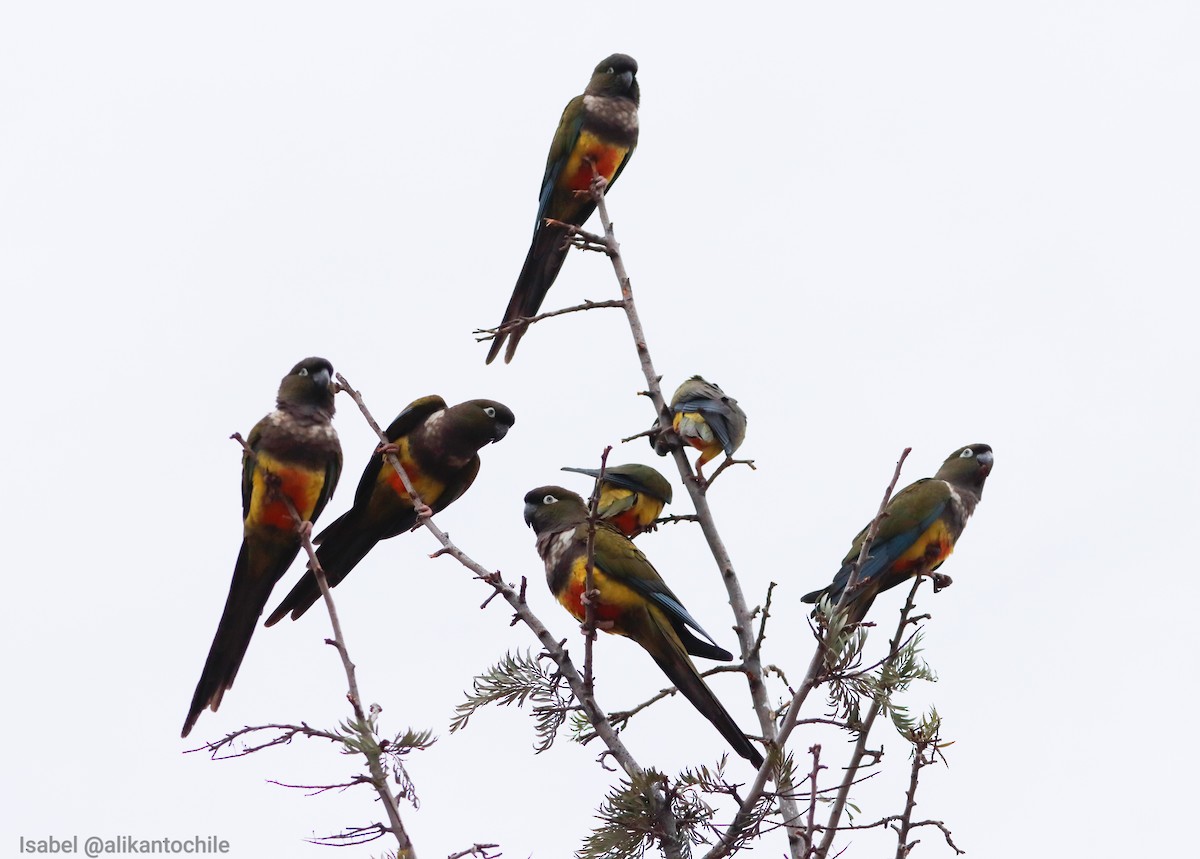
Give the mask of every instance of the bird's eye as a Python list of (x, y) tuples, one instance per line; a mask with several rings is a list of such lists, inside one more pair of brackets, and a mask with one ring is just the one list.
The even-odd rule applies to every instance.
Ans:
[(486, 415), (490, 418), (496, 418), (496, 411), (494, 407), (485, 407), (483, 410)]
[(966, 448), (960, 453), (960, 458), (971, 458), (975, 455), (971, 448)]
[(557, 503), (558, 500), (555, 496), (547, 494), (543, 499), (543, 503), (548, 505), (550, 504)]
[(613, 67), (608, 67), (606, 71), (606, 74), (612, 75), (615, 71)]
[(298, 375), (304, 377), (309, 375), (309, 371), (305, 368), (301, 368), (299, 371)]

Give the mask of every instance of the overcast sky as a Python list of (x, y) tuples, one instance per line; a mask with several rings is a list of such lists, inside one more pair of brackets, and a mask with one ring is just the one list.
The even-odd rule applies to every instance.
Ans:
[[(498, 323), (527, 249), (547, 147), (561, 110), (607, 53), (629, 52), (640, 64), (642, 142), (609, 198), (654, 359), (668, 389), (695, 372), (721, 384), (750, 415), (744, 454), (759, 466), (725, 473), (709, 496), (750, 600), (780, 583), (764, 656), (798, 680), (811, 652), (800, 595), (825, 583), (878, 502), (901, 449), (913, 446), (903, 483), (931, 474), (955, 447), (986, 441), (997, 457), (982, 503), (945, 570), (956, 584), (935, 597), (924, 591), (925, 655), (941, 677), (907, 698), (943, 714), (950, 766), (923, 772), (918, 815), (945, 820), (969, 855), (1179, 855), (1194, 840), (1195, 576), (1197, 382), (1196, 290), (1200, 273), (1200, 10), (1193, 3), (946, 3), (587, 5), (580, 4), (6, 3), (0, 13), (0, 278), (8, 308), (0, 349), (17, 390), (5, 421), (7, 594), (2, 853), (16, 855), (18, 836), (226, 837), (236, 857), (331, 856), (303, 839), (383, 817), (365, 790), (310, 798), (267, 782), (328, 783), (357, 772), (357, 763), (312, 740), (224, 764), (183, 751), (247, 724), (299, 721), (330, 727), (347, 716), (343, 677), (321, 612), (257, 633), (235, 686), (184, 742), (178, 733), (222, 607), (241, 536), (238, 448), (229, 439), (270, 410), (279, 378), (301, 357), (324, 355), (360, 389), (382, 423), (419, 395), (500, 399), (518, 416), (509, 438), (485, 450), (478, 484), (437, 520), (476, 560), (514, 580), (528, 575), (532, 608), (581, 653), (577, 626), (551, 599), (520, 505), (525, 491), (548, 481), (589, 489), (560, 465), (595, 465), (602, 449), (652, 420), (630, 336), (619, 311), (581, 313), (535, 326), (511, 365), (487, 365), (471, 330)], [(447, 725), (473, 676), (510, 651), (537, 644), (486, 591), (420, 532), (383, 543), (335, 593), (366, 700), (382, 704), (385, 730), (430, 727), (441, 741), (409, 762), (422, 804), (403, 815), (423, 858), (499, 841), (506, 856), (567, 857), (588, 830), (611, 777), (566, 738), (536, 757), (528, 713), (489, 709), (452, 737)], [(705, 628), (735, 650), (724, 589), (697, 529), (679, 525), (642, 539), (642, 547)], [(725, 747), (686, 702), (671, 700), (634, 721), (624, 736), (640, 763), (670, 771), (715, 760)], [(637, 704), (667, 683), (636, 645), (608, 636), (598, 645), (597, 693), (611, 710)], [(908, 750), (883, 724), (884, 772), (854, 793), (865, 821), (902, 809)], [(324, 521), (346, 510), (374, 441), (351, 401), (338, 398), (346, 472)], [(604, 257), (569, 257), (546, 308), (617, 295)], [(743, 727), (755, 727), (744, 681), (724, 674), (712, 683)], [(793, 749), (821, 741), (835, 770), (849, 748), (837, 735), (798, 733)], [(850, 856), (880, 856), (895, 840), (880, 834), (846, 838)], [(667, 466), (639, 439), (612, 456)], [(935, 832), (923, 831), (920, 856), (952, 856)], [(874, 615), (890, 623), (902, 593), (878, 601)], [(750, 767), (733, 758), (731, 775), (748, 782)], [(756, 852), (781, 855), (778, 836)], [(689, 512), (681, 486), (672, 513)]]

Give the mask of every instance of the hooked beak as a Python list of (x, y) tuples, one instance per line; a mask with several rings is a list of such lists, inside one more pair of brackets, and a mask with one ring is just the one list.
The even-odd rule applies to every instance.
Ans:
[(986, 451), (978, 456), (977, 460), (982, 467), (982, 471), (984, 475), (990, 474), (994, 459), (992, 451)]
[(533, 518), (537, 508), (537, 505), (531, 502), (527, 502), (524, 506), (524, 519), (528, 527), (533, 527)]

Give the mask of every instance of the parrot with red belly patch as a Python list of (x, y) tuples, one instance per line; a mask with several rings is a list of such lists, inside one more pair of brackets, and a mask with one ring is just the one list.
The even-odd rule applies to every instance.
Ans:
[[(593, 559), (593, 583), (600, 596), (594, 603), (597, 628), (629, 638), (645, 649), (690, 703), (713, 724), (738, 755), (760, 768), (764, 760), (704, 681), (688, 655), (729, 662), (733, 655), (716, 645), (683, 606), (642, 552), (619, 531), (602, 521), (596, 524)], [(537, 535), (537, 548), (545, 566), (548, 585), (560, 603), (580, 622), (586, 617), (583, 595), (586, 585), (588, 512), (580, 495), (558, 486), (542, 486), (525, 494), (524, 518)]]
[[(895, 495), (887, 506), (877, 534), (845, 604), (850, 607), (849, 622), (861, 622), (878, 594), (915, 576), (934, 573), (950, 555), (981, 498), (984, 483), (993, 466), (993, 451), (987, 444), (975, 444), (958, 449), (947, 458), (934, 477), (918, 480)], [(807, 594), (800, 599), (813, 604), (825, 596), (835, 604), (849, 584), (853, 567), (861, 552), (869, 525), (856, 536), (832, 583), (825, 588)]]
[(279, 385), (276, 409), (257, 423), (246, 440), (251, 452), (244, 453), (242, 488), (244, 535), (225, 606), (181, 733), (186, 738), (205, 706), (217, 711), (225, 691), (231, 687), (250, 642), (255, 627), (276, 582), (284, 575), (301, 548), (301, 538), (285, 497), (305, 522), (314, 523), (330, 499), (340, 476), (342, 461), (341, 447), (331, 421), (334, 414), (334, 392), (331, 386), (332, 366), (326, 359), (313, 357), (297, 363)]
[[(560, 270), (568, 252), (567, 231), (561, 226), (545, 224), (546, 218), (581, 227), (595, 210), (595, 203), (587, 193), (595, 174), (605, 177), (610, 188), (623, 171), (638, 141), (638, 108), (640, 93), (636, 77), (637, 63), (632, 57), (617, 53), (598, 63), (584, 92), (570, 101), (564, 110), (550, 148), (539, 196), (539, 203), (532, 241), (501, 324), (536, 314)], [(486, 360), (490, 364), (508, 341), (504, 362), (510, 362), (527, 328), (523, 325), (495, 335)]]
[[(665, 505), (671, 502), (673, 495), (671, 484), (662, 474), (652, 467), (640, 464), (621, 464), (604, 469), (604, 479), (600, 482), (599, 516), (630, 538), (655, 528), (655, 524)], [(601, 470), (575, 467), (564, 467), (560, 470), (580, 473), (599, 479)]]
[[(516, 420), (511, 410), (502, 403), (484, 399), (470, 400), (451, 407), (439, 396), (426, 396), (408, 405), (385, 432), (411, 483), (430, 513), (439, 513), (464, 494), (477, 477), (481, 463), (478, 453), (484, 446), (502, 440)], [(316, 554), (331, 588), (340, 583), (378, 542), (411, 530), (417, 524), (419, 513), (396, 471), (381, 455), (373, 457), (361, 476), (352, 508), (328, 526), (314, 539), (318, 546)], [(309, 570), (271, 614), (265, 625), (271, 626), (288, 614), (297, 619), (321, 597), (314, 574)]]

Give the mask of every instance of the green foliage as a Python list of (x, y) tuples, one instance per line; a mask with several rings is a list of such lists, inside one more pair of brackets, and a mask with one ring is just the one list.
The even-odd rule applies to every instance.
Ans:
[(540, 753), (552, 745), (560, 728), (571, 711), (569, 696), (563, 694), (563, 682), (559, 676), (546, 670), (540, 661), (527, 652), (515, 654), (506, 653), (502, 660), (474, 679), (472, 692), (466, 693), (466, 700), (457, 706), (450, 728), (452, 733), (465, 728), (471, 718), (481, 707), (491, 704), (503, 706), (514, 704), (521, 708), (528, 699), (534, 703), (535, 731), (538, 738), (534, 749)]
[(919, 748), (930, 746), (940, 749), (944, 744), (938, 742), (941, 725), (941, 718), (935, 707), (931, 707), (929, 712), (923, 716), (918, 722), (901, 731), (902, 736), (908, 741)]
[[(659, 809), (664, 801), (669, 802), (675, 826), (675, 839), (681, 856), (691, 856), (690, 845), (703, 842), (700, 831), (712, 818), (714, 811), (700, 797), (695, 789), (701, 782), (700, 776), (692, 772), (690, 781), (685, 782), (683, 778), (674, 790), (666, 790), (666, 777), (649, 769), (634, 780), (623, 779), (609, 791), (597, 812), (601, 824), (585, 840), (577, 855), (581, 859), (639, 859), (668, 836)], [(706, 776), (710, 775), (707, 770), (701, 770)]]
[[(774, 810), (774, 800), (765, 794), (758, 797), (753, 807), (744, 815), (739, 814), (732, 825), (723, 825), (719, 828), (711, 824), (716, 811), (704, 802), (697, 793), (712, 794), (727, 794), (738, 800), (738, 789), (726, 780), (724, 770), (727, 758), (723, 756), (715, 771), (703, 766), (685, 771), (679, 777), (678, 793), (697, 809), (690, 826), (689, 835), (696, 844), (703, 840), (698, 834), (700, 826), (707, 829), (714, 839), (726, 838), (731, 839), (730, 854), (735, 852), (761, 836), (763, 823)], [(783, 768), (790, 778), (794, 762), (789, 755), (785, 760)], [(781, 776), (782, 783), (790, 783)]]
[(830, 700), (847, 723), (853, 728), (861, 727), (861, 699), (878, 701), (882, 713), (890, 718), (899, 733), (907, 738), (917, 724), (906, 707), (895, 702), (894, 696), (907, 690), (914, 681), (922, 680), (936, 683), (936, 675), (921, 657), (921, 634), (916, 633), (898, 649), (896, 653), (871, 670), (861, 670), (861, 656), (866, 632), (860, 629), (843, 641), (841, 648), (830, 662), (831, 673), (828, 682)]

